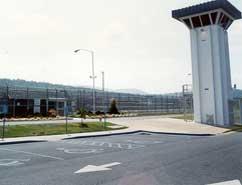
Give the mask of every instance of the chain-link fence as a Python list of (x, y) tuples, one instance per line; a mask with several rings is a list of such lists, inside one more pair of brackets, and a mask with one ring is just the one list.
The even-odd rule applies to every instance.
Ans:
[(193, 121), (194, 119), (193, 111), (194, 113), (193, 106), (193, 102), (192, 85), (190, 84), (185, 84), (182, 86), (183, 102), (183, 106), (184, 120), (187, 121)]
[(234, 99), (233, 104), (233, 115), (234, 123), (237, 124), (242, 124), (242, 99)]
[[(65, 106), (67, 107), (70, 114), (82, 108), (88, 111), (93, 111), (93, 102), (92, 89), (52, 89), (34, 88), (12, 87), (7, 86), (5, 87), (0, 87), (0, 107), (7, 106), (7, 115), (11, 117), (20, 117), (29, 116), (33, 115), (38, 114), (42, 116), (47, 116), (51, 111), (55, 110), (58, 115), (64, 115)], [(184, 96), (180, 93), (169, 95), (143, 95), (123, 93), (110, 92), (106, 91), (96, 90), (95, 93), (95, 110), (101, 112), (109, 112), (110, 102), (114, 99), (116, 100), (118, 109), (120, 112), (148, 114), (173, 113), (184, 113)], [(192, 98), (190, 97), (186, 97), (186, 100)]]

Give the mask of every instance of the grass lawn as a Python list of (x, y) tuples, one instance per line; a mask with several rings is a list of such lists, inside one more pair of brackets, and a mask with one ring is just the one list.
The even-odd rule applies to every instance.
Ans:
[(237, 132), (242, 132), (242, 125), (235, 125), (233, 126), (232, 126), (228, 132), (234, 131)]
[(193, 114), (187, 114), (185, 115), (178, 116), (176, 117), (172, 117), (172, 118), (186, 120), (194, 120), (194, 118)]
[[(16, 137), (36, 136), (51, 135), (65, 134), (66, 132), (66, 125), (62, 123), (63, 124), (48, 124), (28, 125), (16, 125), (6, 126), (5, 129), (5, 138)], [(75, 133), (95, 132), (98, 131), (106, 131), (122, 129), (126, 128), (127, 127), (115, 128), (103, 127), (103, 123), (99, 122), (94, 122), (90, 123), (68, 123), (68, 134)], [(112, 126), (115, 124), (110, 123), (106, 123), (107, 126)], [(2, 137), (2, 127), (0, 127), (0, 137)]]

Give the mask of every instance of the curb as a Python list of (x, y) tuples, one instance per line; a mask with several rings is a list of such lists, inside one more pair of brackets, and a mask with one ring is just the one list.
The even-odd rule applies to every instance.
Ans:
[(7, 142), (9, 141), (4, 142), (0, 142), (0, 146), (3, 145), (17, 144), (30, 143), (44, 142), (48, 142), (45, 140), (25, 140), (23, 141), (11, 141)]
[(136, 130), (138, 131), (130, 131), (119, 133), (111, 133), (96, 135), (81, 136), (77, 136), (69, 137), (61, 139), (62, 140), (76, 139), (80, 138), (84, 138), (99, 137), (109, 136), (120, 135), (133, 134), (138, 133), (143, 131), (140, 130)]
[[(110, 133), (97, 135), (93, 135), (79, 136), (67, 137), (59, 140), (68, 140), (72, 139), (87, 138), (92, 138), (99, 137), (110, 136), (121, 135), (132, 134), (141, 133), (152, 134), (169, 135), (186, 136), (192, 136), (203, 137), (216, 136), (216, 134), (198, 134), (180, 133), (174, 133), (162, 132), (146, 131), (142, 130), (139, 130), (135, 131), (131, 131), (116, 133)], [(17, 144), (30, 143), (44, 142), (48, 142), (48, 140), (25, 140), (21, 141), (12, 141), (0, 142), (0, 146), (3, 145)]]
[(176, 135), (180, 136), (178, 135), (183, 136), (205, 136), (203, 137), (208, 136), (216, 136), (216, 134), (197, 134), (183, 133), (178, 133), (166, 132), (162, 132), (148, 131), (142, 131), (140, 132), (155, 134), (171, 135)]
[(96, 135), (83, 136), (79, 136), (69, 137), (61, 139), (62, 140), (76, 139), (80, 138), (84, 138), (101, 137), (107, 136), (124, 135), (129, 134), (142, 133), (157, 134), (166, 135), (170, 135), (187, 136), (192, 136), (203, 137), (216, 136), (216, 134), (197, 134), (181, 133), (177, 133), (161, 132), (146, 131), (142, 130), (139, 130), (135, 131), (126, 132), (118, 133), (112, 133)]

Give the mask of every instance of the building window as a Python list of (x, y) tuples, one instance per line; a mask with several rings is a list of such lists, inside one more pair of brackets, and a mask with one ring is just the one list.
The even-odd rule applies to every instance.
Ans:
[(211, 17), (214, 25), (215, 23), (216, 25), (216, 20), (218, 13), (216, 12), (212, 13), (211, 12)]
[(191, 29), (192, 28), (191, 23), (189, 19), (185, 19), (183, 20), (186, 25)]
[(204, 15), (201, 15), (201, 19), (204, 27), (205, 26), (206, 26), (211, 24), (210, 19), (208, 14)]
[(220, 23), (224, 16), (223, 12), (222, 14), (221, 12), (219, 19), (218, 23), (219, 22)]
[(196, 17), (192, 17), (192, 21), (194, 28), (201, 27), (201, 24), (200, 19), (197, 15)]
[(225, 15), (224, 15), (220, 23), (222, 27), (226, 28), (226, 26), (227, 26), (230, 19)]

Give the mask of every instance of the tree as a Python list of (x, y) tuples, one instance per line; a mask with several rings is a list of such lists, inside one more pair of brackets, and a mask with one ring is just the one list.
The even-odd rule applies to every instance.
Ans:
[(112, 99), (110, 106), (109, 113), (112, 114), (119, 114), (119, 112), (117, 108), (117, 103), (115, 99)]
[(84, 108), (81, 108), (79, 112), (80, 112), (80, 118), (82, 118), (82, 122), (83, 124), (83, 119), (86, 119), (87, 112), (86, 111)]

